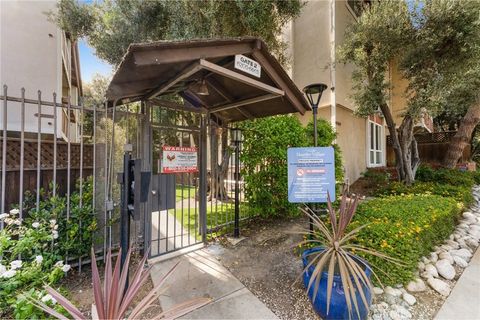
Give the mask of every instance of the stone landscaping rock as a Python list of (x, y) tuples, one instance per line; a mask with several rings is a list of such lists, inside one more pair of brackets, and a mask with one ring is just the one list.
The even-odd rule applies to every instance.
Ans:
[(465, 244), (470, 247), (472, 248), (476, 248), (478, 245), (478, 241), (477, 241), (472, 238), (468, 238), (465, 240)]
[(424, 264), (426, 264), (430, 263), (429, 259), (425, 257), (422, 257), (421, 260)]
[(422, 292), (426, 290), (426, 286), (423, 280), (419, 278), (418, 278), (408, 283), (408, 284), (406, 288), (408, 292)]
[(399, 289), (393, 288), (389, 286), (386, 286), (384, 290), (385, 294), (387, 294), (391, 295), (395, 297), (398, 297), (402, 295), (402, 293)]
[(430, 255), (429, 260), (433, 263), (434, 263), (438, 261), (438, 255), (434, 252), (433, 251)]
[(459, 243), (455, 241), (451, 240), (447, 240), (446, 243), (454, 249), (458, 249), (459, 247)]
[(405, 302), (407, 302), (407, 304), (411, 306), (415, 304), (416, 302), (416, 298), (412, 295), (408, 293), (403, 293), (402, 297)]
[(395, 308), (396, 313), (397, 313), (402, 317), (400, 318), (406, 319), (411, 319), (412, 317), (412, 315), (405, 307), (397, 305)]
[(430, 286), (433, 289), (440, 294), (446, 297), (447, 296), (450, 294), (451, 289), (449, 285), (443, 281), (438, 279), (432, 278), (431, 278), (427, 280), (427, 282)]
[(373, 290), (374, 294), (376, 295), (380, 295), (384, 293), (384, 290), (383, 289), (378, 287), (374, 287)]
[(460, 267), (465, 268), (469, 265), (468, 264), (465, 260), (458, 256), (453, 256), (453, 258), (455, 262), (455, 264), (459, 266)]
[(451, 253), (446, 252), (442, 252), (439, 256), (439, 259), (444, 260), (450, 261), (448, 262), (451, 264), (455, 263), (454, 262), (453, 257), (449, 254)]
[(474, 223), (477, 222), (476, 216), (474, 215), (470, 212), (464, 212), (462, 215), (464, 219), (468, 222)]
[(390, 319), (395, 320), (399, 320), (403, 319), (401, 317), (396, 311), (392, 310), (388, 313), (388, 314), (390, 318)]
[(420, 271), (424, 271), (425, 269), (425, 264), (423, 262), (419, 262), (418, 264), (418, 268)]
[(396, 305), (401, 302), (401, 298), (396, 296), (394, 296), (390, 294), (383, 294), (382, 297), (384, 302), (385, 302), (390, 305)]
[(439, 275), (437, 270), (435, 266), (431, 264), (427, 264), (425, 268), (425, 272), (432, 276), (433, 277), (438, 278)]
[(472, 254), (468, 249), (462, 248), (463, 249), (455, 250), (451, 250), (450, 253), (453, 256), (457, 256), (463, 259), (468, 262), (472, 256)]
[(440, 259), (435, 265), (439, 275), (448, 280), (453, 280), (456, 274), (455, 270), (447, 259)]

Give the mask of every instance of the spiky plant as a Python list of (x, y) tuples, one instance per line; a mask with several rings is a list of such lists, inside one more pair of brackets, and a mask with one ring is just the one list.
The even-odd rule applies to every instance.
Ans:
[[(112, 256), (109, 249), (106, 259), (103, 289), (101, 283), (93, 248), (91, 262), (94, 299), (95, 303), (92, 318), (105, 319), (138, 319), (147, 309), (151, 307), (158, 297), (167, 288), (161, 288), (165, 283), (167, 279), (174, 271), (179, 263), (175, 264), (175, 266), (160, 279), (160, 283), (155, 287), (132, 309), (130, 313), (126, 316), (127, 312), (131, 309), (133, 300), (148, 278), (151, 267), (144, 268), (147, 257), (147, 253), (143, 258), (133, 276), (126, 291), (124, 290), (127, 279), (131, 254), (131, 248), (127, 254), (124, 267), (120, 272), (121, 258), (121, 251), (119, 253), (114, 267), (112, 271)], [(166, 318), (170, 319), (179, 317), (208, 303), (211, 300), (207, 298), (197, 298), (179, 304), (168, 310), (162, 312), (153, 319), (161, 319)], [(51, 287), (46, 286), (45, 289), (51, 296), (57, 300), (74, 319), (87, 319), (78, 308), (73, 305), (69, 300)], [(47, 313), (58, 319), (67, 320), (68, 318), (48, 306), (40, 300), (29, 300), (36, 306)]]
[(307, 238), (299, 244), (321, 247), (325, 250), (313, 252), (308, 255), (309, 262), (303, 271), (304, 273), (314, 266), (307, 288), (308, 293), (313, 285), (313, 301), (315, 301), (323, 271), (328, 271), (327, 286), (327, 315), (329, 312), (334, 278), (336, 271), (340, 277), (345, 295), (346, 303), (351, 317), (354, 308), (360, 318), (359, 303), (356, 292), (358, 292), (362, 302), (368, 309), (368, 303), (365, 290), (373, 290), (372, 282), (365, 272), (367, 267), (377, 279), (381, 283), (373, 270), (367, 265), (362, 263), (354, 253), (356, 251), (365, 253), (383, 258), (398, 264), (398, 260), (389, 257), (377, 251), (369, 249), (351, 242), (360, 231), (368, 225), (363, 225), (347, 232), (347, 228), (355, 214), (358, 203), (358, 196), (349, 202), (345, 192), (343, 192), (338, 211), (335, 210), (328, 194), (327, 207), (330, 223), (330, 227), (325, 223), (308, 207), (300, 209), (313, 221), (314, 231), (308, 230), (300, 232)]

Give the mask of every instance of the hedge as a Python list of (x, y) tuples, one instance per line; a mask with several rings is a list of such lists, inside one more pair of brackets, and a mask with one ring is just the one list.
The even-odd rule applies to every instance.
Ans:
[(461, 211), (461, 205), (453, 199), (435, 195), (417, 195), (410, 194), (401, 196), (390, 196), (382, 198), (377, 198), (360, 204), (354, 219), (350, 225), (352, 229), (361, 225), (370, 224), (362, 230), (354, 241), (363, 246), (377, 250), (402, 261), (403, 266), (399, 266), (380, 258), (358, 252), (359, 255), (364, 257), (370, 263), (384, 285), (393, 285), (406, 283), (413, 278), (419, 260), (433, 250), (434, 245), (438, 245), (452, 233), (455, 227), (457, 218)]
[(430, 194), (453, 198), (458, 202), (460, 202), (467, 206), (473, 202), (473, 198), (471, 190), (473, 183), (465, 185), (454, 185), (438, 182), (417, 182), (411, 186), (407, 186), (401, 182), (393, 182), (376, 191), (376, 195), (379, 196), (402, 195), (411, 194)]

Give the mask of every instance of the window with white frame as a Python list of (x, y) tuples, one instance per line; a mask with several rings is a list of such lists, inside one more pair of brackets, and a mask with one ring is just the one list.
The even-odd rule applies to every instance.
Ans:
[(375, 122), (368, 120), (368, 166), (370, 167), (383, 166), (383, 156), (384, 158), (383, 151), (383, 126)]

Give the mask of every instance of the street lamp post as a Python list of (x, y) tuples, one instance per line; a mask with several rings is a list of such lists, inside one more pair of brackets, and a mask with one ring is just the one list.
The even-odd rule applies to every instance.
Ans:
[(243, 134), (241, 128), (231, 128), (231, 139), (234, 144), (235, 148), (235, 171), (234, 175), (235, 179), (235, 206), (234, 229), (234, 237), (239, 239), (239, 203), (240, 201), (239, 196), (240, 190), (239, 186), (240, 174), (240, 154), (241, 144), (243, 141)]
[[(317, 127), (317, 121), (318, 107), (323, 91), (327, 89), (327, 85), (322, 83), (314, 83), (303, 88), (303, 91), (306, 96), (309, 103), (312, 108), (313, 117), (314, 135), (314, 147), (318, 147), (318, 141), (317, 134), (318, 136)], [(310, 231), (314, 232), (313, 231), (313, 223), (312, 218), (309, 218), (309, 223)]]

